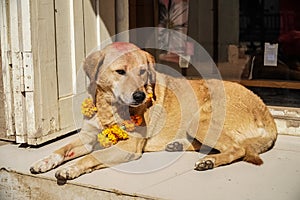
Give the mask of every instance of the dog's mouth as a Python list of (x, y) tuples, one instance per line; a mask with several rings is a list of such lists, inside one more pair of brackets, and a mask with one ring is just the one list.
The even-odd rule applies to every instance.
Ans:
[(143, 104), (143, 102), (141, 103), (134, 101), (131, 102), (127, 102), (123, 100), (120, 98), (119, 97), (119, 102), (120, 104), (125, 105), (132, 107), (137, 107)]
[(130, 98), (126, 98), (118, 97), (118, 103), (124, 105), (130, 106), (132, 107), (136, 107), (142, 104), (142, 103), (137, 102)]
[(130, 94), (130, 97), (125, 98), (120, 97), (118, 98), (120, 103), (126, 105), (133, 107), (137, 107), (141, 105), (145, 102), (146, 98), (146, 94), (142, 91), (138, 91), (134, 92), (131, 96)]
[(128, 105), (131, 107), (137, 107), (141, 105), (143, 103), (134, 102)]

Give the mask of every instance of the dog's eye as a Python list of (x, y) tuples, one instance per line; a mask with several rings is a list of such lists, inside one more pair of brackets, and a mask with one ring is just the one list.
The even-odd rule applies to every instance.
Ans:
[(117, 73), (121, 75), (125, 75), (126, 73), (126, 71), (124, 70), (116, 70)]
[(145, 74), (146, 70), (145, 69), (141, 69), (140, 71), (140, 75), (141, 75)]

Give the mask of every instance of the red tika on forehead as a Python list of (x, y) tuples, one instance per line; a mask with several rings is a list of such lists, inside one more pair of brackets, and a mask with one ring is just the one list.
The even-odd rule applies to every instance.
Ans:
[(114, 42), (113, 44), (112, 42), (112, 47), (116, 49), (121, 52), (125, 52), (132, 51), (134, 49), (139, 49), (134, 45), (129, 43), (123, 42)]

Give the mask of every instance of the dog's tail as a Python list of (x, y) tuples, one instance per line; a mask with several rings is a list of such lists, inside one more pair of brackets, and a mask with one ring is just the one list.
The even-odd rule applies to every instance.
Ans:
[(248, 138), (250, 139), (246, 139), (243, 143), (243, 145), (245, 149), (245, 155), (243, 159), (245, 161), (256, 165), (260, 165), (263, 164), (263, 160), (260, 158), (259, 154), (265, 152), (271, 148), (274, 144), (275, 141), (269, 138)]
[(252, 147), (248, 147), (247, 149), (246, 147), (246, 153), (243, 159), (244, 161), (257, 165), (261, 165), (263, 164), (263, 160), (260, 158), (259, 154), (254, 151)]

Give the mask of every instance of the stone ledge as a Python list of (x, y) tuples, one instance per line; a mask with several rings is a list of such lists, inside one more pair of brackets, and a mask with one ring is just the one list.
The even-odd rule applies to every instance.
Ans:
[(0, 168), (0, 199), (12, 199), (16, 200), (20, 199), (25, 200), (44, 199), (42, 200), (62, 199), (66, 200), (85, 199), (118, 199), (125, 200), (138, 199), (136, 200), (155, 199), (154, 198), (138, 196), (133, 194), (125, 194), (117, 190), (110, 191), (97, 188), (90, 186), (81, 185), (72, 183), (68, 183), (62, 186), (58, 186), (56, 180), (45, 177), (30, 175), (17, 172), (3, 168)]

